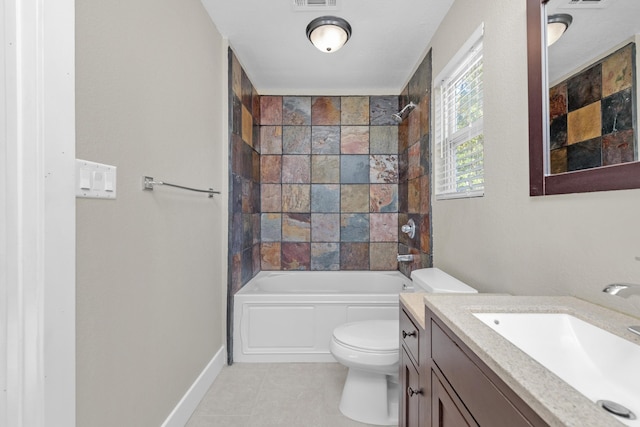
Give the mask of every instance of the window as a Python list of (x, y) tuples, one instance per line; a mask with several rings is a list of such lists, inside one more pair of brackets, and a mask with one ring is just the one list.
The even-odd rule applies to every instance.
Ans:
[(472, 197), (484, 196), (484, 191), (483, 78), (482, 25), (435, 81), (437, 85), (435, 89), (436, 104), (435, 109), (435, 191), (437, 199)]

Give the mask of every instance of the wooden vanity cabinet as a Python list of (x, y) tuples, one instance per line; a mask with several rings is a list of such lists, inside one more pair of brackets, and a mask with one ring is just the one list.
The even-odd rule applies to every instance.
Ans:
[(548, 425), (434, 314), (426, 307), (424, 335), (421, 340), (425, 343), (420, 362), (420, 378), (428, 376), (431, 382), (428, 395), (424, 397), (430, 402), (430, 414), (421, 413), (420, 426), (443, 427), (471, 426), (502, 427), (540, 427)]
[(424, 351), (424, 328), (408, 312), (402, 305), (400, 311), (400, 379), (399, 426), (404, 427), (416, 427), (423, 426), (421, 420), (428, 415), (428, 409), (429, 402), (426, 398), (429, 394), (427, 388), (430, 384), (430, 379), (424, 377), (421, 372), (420, 365), (421, 355)]
[(434, 371), (431, 371), (432, 388), (431, 405), (431, 424), (428, 424), (429, 419), (424, 425), (429, 425), (441, 427), (450, 427), (479, 426), (457, 397), (454, 390), (449, 386), (446, 380), (442, 381)]

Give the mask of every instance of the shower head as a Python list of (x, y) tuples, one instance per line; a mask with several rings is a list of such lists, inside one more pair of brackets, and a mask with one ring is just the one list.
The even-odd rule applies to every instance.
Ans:
[(408, 104), (404, 107), (397, 113), (392, 114), (392, 117), (396, 122), (401, 123), (416, 106), (417, 105), (412, 102), (408, 102), (410, 103)]

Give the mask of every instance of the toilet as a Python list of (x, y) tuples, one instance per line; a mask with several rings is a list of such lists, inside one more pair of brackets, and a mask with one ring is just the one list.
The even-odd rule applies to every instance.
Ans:
[[(341, 397), (339, 408), (344, 415), (359, 422), (377, 425), (396, 425), (398, 421), (399, 389), (399, 320), (368, 320), (343, 324), (334, 329), (329, 349), (337, 361), (349, 369)], [(411, 276), (415, 292), (444, 293), (478, 293), (475, 289), (436, 268), (427, 268), (412, 271)]]

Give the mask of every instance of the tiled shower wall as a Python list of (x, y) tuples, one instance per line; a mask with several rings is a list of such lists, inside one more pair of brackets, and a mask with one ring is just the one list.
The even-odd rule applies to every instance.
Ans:
[(261, 270), (397, 270), (398, 232), (398, 127), (390, 115), (398, 111), (398, 96), (261, 96), (261, 242)]
[(409, 219), (413, 219), (417, 228), (416, 235), (412, 240), (405, 234), (399, 232), (399, 253), (410, 253), (414, 255), (414, 263), (399, 263), (399, 270), (408, 276), (413, 269), (431, 267), (432, 263), (431, 245), (430, 196), (431, 192), (430, 177), (430, 137), (430, 115), (432, 76), (432, 58), (430, 50), (418, 67), (400, 96), (400, 108), (412, 102), (417, 106), (398, 127), (399, 177), (399, 225), (406, 224)]
[[(234, 54), (230, 49), (230, 178), (229, 283), (231, 296), (260, 270), (400, 270), (408, 276), (412, 269), (431, 266), (430, 193), (429, 173), (431, 54), (427, 55), (400, 96), (259, 96)], [(400, 125), (390, 116), (410, 101), (418, 105)], [(417, 235), (412, 240), (398, 230), (411, 217), (417, 225)], [(412, 263), (396, 263), (397, 253), (412, 253), (416, 260)]]
[(260, 269), (260, 133), (259, 129), (260, 115), (260, 98), (241, 66), (233, 52), (229, 49), (229, 96), (230, 164), (229, 213), (230, 217), (229, 238), (229, 295), (231, 296), (252, 278)]

